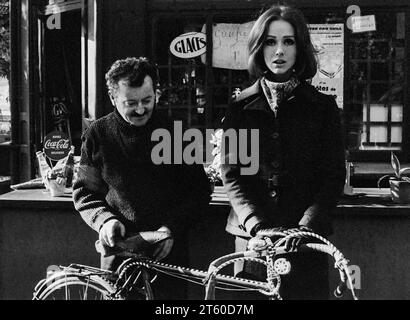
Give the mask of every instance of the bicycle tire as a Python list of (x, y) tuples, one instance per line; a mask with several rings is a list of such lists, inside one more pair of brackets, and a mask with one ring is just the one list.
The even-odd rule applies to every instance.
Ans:
[(113, 286), (109, 282), (98, 276), (84, 275), (80, 273), (61, 271), (46, 279), (39, 283), (36, 288), (33, 299), (40, 300), (110, 300), (115, 290)]

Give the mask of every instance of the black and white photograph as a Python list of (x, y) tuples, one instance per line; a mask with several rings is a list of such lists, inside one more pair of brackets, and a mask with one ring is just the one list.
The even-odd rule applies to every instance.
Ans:
[(230, 316), (241, 318), (262, 317), (262, 307), (282, 301), (410, 300), (410, 2), (406, 0), (83, 0), (0, 0), (0, 300), (76, 300), (137, 300), (152, 319)]

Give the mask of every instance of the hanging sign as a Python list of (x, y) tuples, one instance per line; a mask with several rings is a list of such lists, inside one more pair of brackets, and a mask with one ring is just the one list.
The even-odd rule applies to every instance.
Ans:
[(364, 16), (353, 16), (351, 21), (352, 23), (352, 31), (355, 33), (363, 32), (376, 31), (376, 28), (375, 15), (368, 15)]
[(171, 42), (170, 46), (170, 50), (173, 55), (177, 57), (185, 59), (192, 58), (202, 55), (206, 52), (206, 36), (204, 33), (196, 32), (190, 32), (181, 35), (177, 37)]
[(343, 108), (343, 80), (344, 58), (344, 24), (310, 24), (309, 29), (312, 42), (318, 52), (318, 71), (312, 80), (312, 84), (322, 93), (335, 96), (339, 108)]
[(57, 161), (67, 157), (71, 147), (69, 138), (67, 134), (63, 132), (58, 131), (54, 131), (50, 133), (45, 137), (44, 147), (44, 151), (47, 157), (52, 160)]
[[(233, 24), (223, 23), (215, 24), (212, 31), (213, 37), (213, 46), (212, 63), (213, 67), (230, 69), (235, 70), (246, 70), (248, 63), (248, 57), (247, 42), (249, 34), (255, 21), (254, 21), (242, 24)], [(202, 32), (206, 32), (206, 25), (204, 25), (202, 31)], [(205, 56), (202, 57), (202, 62), (205, 63)]]

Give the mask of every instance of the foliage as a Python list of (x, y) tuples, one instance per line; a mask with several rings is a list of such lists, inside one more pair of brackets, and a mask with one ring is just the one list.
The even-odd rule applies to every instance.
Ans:
[(393, 169), (394, 175), (385, 175), (383, 176), (379, 179), (377, 184), (380, 189), (380, 184), (385, 178), (389, 178), (393, 180), (405, 181), (410, 183), (410, 178), (402, 175), (407, 171), (410, 171), (410, 167), (401, 168), (400, 162), (396, 155), (392, 152), (391, 153), (391, 164)]
[(211, 164), (206, 168), (205, 167), (205, 171), (209, 180), (213, 183), (219, 182), (222, 181), (221, 166), (221, 146), (223, 131), (222, 129), (218, 129), (215, 133), (216, 134), (212, 134), (212, 138), (209, 142), (215, 146), (211, 154), (215, 157), (214, 158)]

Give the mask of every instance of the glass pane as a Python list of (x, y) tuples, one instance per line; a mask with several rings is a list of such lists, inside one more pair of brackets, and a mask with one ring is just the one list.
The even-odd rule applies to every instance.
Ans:
[(403, 106), (401, 105), (392, 105), (391, 108), (392, 109), (391, 113), (391, 121), (394, 122), (402, 122), (403, 120)]
[(352, 61), (349, 65), (349, 70), (351, 77), (350, 79), (353, 80), (363, 81), (367, 80), (367, 63), (353, 62)]
[(8, 143), (11, 139), (11, 116), (9, 98), (9, 87), (10, 65), (10, 34), (9, 11), (10, 5), (9, 1), (3, 0), (1, 1), (2, 9), (0, 15), (0, 42), (1, 46), (0, 65), (0, 143)]
[(389, 64), (387, 63), (377, 62), (375, 63), (371, 63), (371, 80), (383, 80), (388, 81), (390, 72), (389, 71)]
[(364, 84), (354, 84), (349, 88), (348, 95), (348, 100), (349, 100), (356, 103), (358, 102), (362, 103), (362, 102), (366, 101), (366, 96), (367, 98), (366, 91), (366, 85)]
[(9, 98), (9, 83), (7, 78), (0, 78), (0, 143), (7, 142), (11, 140), (11, 118)]
[(404, 39), (405, 37), (405, 13), (403, 12), (397, 12), (396, 15), (396, 30), (395, 35), (396, 33), (396, 39)]
[(214, 104), (217, 105), (222, 105), (220, 104), (227, 106), (230, 98), (232, 94), (227, 87), (218, 87), (214, 88)]
[(402, 141), (402, 128), (398, 126), (395, 126), (391, 128), (391, 142), (394, 143), (401, 143)]
[(370, 54), (370, 59), (374, 59), (381, 60), (388, 59), (390, 56), (391, 49), (391, 44), (387, 41), (382, 41), (370, 40), (368, 49)]
[(403, 46), (398, 46), (394, 48), (394, 54), (393, 58), (398, 59), (396, 60), (401, 60), (405, 58), (405, 47)]
[(385, 105), (381, 105), (373, 104), (371, 105), (370, 106), (370, 121), (375, 122), (384, 122), (388, 121), (388, 109)]
[(398, 61), (393, 64), (393, 78), (394, 80), (402, 82), (404, 79), (404, 62), (402, 61)]
[(367, 141), (367, 137), (368, 127), (365, 125), (363, 125), (361, 139), (362, 144), (361, 149), (364, 149), (363, 144), (365, 144)]
[(215, 68), (213, 70), (214, 77), (214, 81), (216, 85), (228, 85), (229, 83), (229, 74), (227, 69)]
[(352, 41), (352, 42), (349, 48), (349, 57), (352, 59), (366, 59), (368, 55), (367, 50), (368, 50), (367, 46), (367, 42), (363, 41)]
[(235, 86), (239, 86), (242, 90), (250, 85), (249, 80), (248, 72), (245, 70), (237, 71), (239, 70), (233, 70), (232, 73), (232, 84)]
[(389, 88), (390, 90), (390, 85), (382, 83), (383, 84), (371, 84), (370, 87), (370, 99), (372, 102), (379, 103), (386, 103), (389, 101), (390, 93)]
[(387, 142), (387, 127), (383, 126), (371, 126), (370, 129), (370, 142), (375, 143), (383, 143)]
[(371, 84), (371, 92), (372, 96), (371, 101), (379, 103), (385, 103), (383, 104), (392, 103), (403, 103), (403, 93), (404, 83), (395, 83), (391, 84)]

